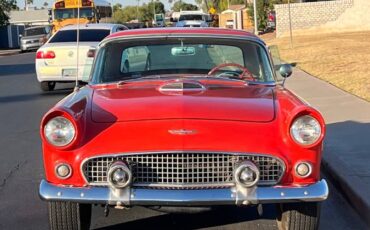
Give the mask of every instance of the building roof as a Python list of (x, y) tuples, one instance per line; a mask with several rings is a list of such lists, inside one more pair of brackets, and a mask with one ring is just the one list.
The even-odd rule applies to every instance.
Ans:
[(40, 22), (48, 22), (49, 17), (48, 14), (48, 10), (46, 9), (42, 10), (33, 10), (23, 11), (25, 10), (19, 11), (11, 11), (9, 15), (9, 23), (12, 24), (22, 24)]
[(247, 7), (243, 4), (239, 5), (230, 5), (228, 9), (231, 10), (236, 11), (241, 10)]
[(127, 30), (115, 33), (108, 36), (107, 39), (112, 38), (132, 36), (141, 36), (162, 35), (166, 36), (175, 35), (188, 35), (190, 34), (216, 36), (238, 36), (249, 37), (255, 39), (260, 39), (252, 33), (246, 31), (218, 28), (211, 28), (213, 27), (205, 28), (188, 28), (170, 27), (167, 28), (155, 28), (145, 29)]

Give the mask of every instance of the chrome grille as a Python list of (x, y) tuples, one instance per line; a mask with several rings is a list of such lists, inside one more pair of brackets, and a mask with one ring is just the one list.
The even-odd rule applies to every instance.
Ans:
[(273, 185), (278, 183), (284, 173), (285, 167), (284, 163), (277, 158), (265, 155), (247, 154), (214, 153), (192, 152), (175, 152), (173, 153), (152, 153), (126, 154), (110, 156), (102, 156), (90, 159), (84, 162), (82, 166), (83, 173), (87, 182), (91, 185), (100, 186), (107, 186), (107, 172), (111, 164), (117, 160), (121, 160), (128, 163), (133, 173), (133, 186), (148, 187), (182, 188), (211, 187), (228, 187), (234, 184), (233, 172), (239, 161), (249, 160), (255, 163), (260, 171), (260, 178), (259, 185)]

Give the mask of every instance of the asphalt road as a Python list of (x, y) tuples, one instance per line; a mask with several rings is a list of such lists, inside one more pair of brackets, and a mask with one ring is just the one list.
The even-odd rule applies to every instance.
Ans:
[[(38, 198), (38, 185), (43, 176), (43, 171), (41, 147), (39, 135), (39, 125), (42, 115), (59, 100), (71, 92), (73, 85), (69, 84), (59, 84), (54, 92), (42, 93), (36, 78), (34, 67), (34, 59), (35, 53), (29, 53), (10, 56), (0, 57), (0, 229), (36, 229), (40, 230), (48, 228), (48, 220), (46, 204)], [(232, 207), (222, 208), (199, 214), (168, 214), (139, 207), (128, 210), (118, 210), (112, 209), (108, 218), (103, 216), (103, 207), (93, 207), (93, 216), (92, 229), (141, 229), (145, 228), (160, 229), (276, 229), (275, 217), (275, 209), (273, 205), (265, 205), (263, 217), (258, 217), (255, 207), (239, 208)], [(347, 229), (366, 229), (366, 225), (338, 191), (330, 183), (330, 198), (322, 204), (321, 221), (320, 229), (334, 229), (338, 230)]]

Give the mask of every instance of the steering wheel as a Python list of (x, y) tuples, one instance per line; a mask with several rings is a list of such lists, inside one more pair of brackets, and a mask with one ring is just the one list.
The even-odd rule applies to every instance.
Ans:
[(239, 76), (240, 79), (245, 79), (253, 81), (255, 80), (252, 73), (245, 67), (239, 64), (235, 63), (223, 63), (214, 67), (208, 72), (207, 76), (210, 76), (215, 74), (216, 72), (225, 67), (236, 67), (243, 71), (242, 72)]

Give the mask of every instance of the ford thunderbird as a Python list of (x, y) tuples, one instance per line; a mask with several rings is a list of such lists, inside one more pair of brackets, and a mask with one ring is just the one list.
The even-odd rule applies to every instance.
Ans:
[(123, 31), (110, 35), (99, 44), (88, 84), (72, 93), (54, 106), (42, 119), (40, 130), (42, 140), (45, 177), (41, 182), (39, 190), (40, 197), (48, 202), (50, 229), (82, 229), (90, 227), (91, 205), (102, 205), (107, 212), (111, 208), (128, 208), (133, 206), (156, 207), (167, 209), (224, 206), (254, 206), (258, 210), (262, 209), (264, 204), (277, 204), (277, 226), (281, 229), (314, 229), (318, 227), (320, 203), (328, 197), (328, 187), (326, 181), (320, 178), (320, 167), (325, 127), (324, 121), (319, 112), (284, 87), (284, 83), (278, 81), (277, 74), (287, 79), (293, 72), (289, 65), (274, 66), (269, 50), (263, 41), (249, 32), (210, 28), (164, 28)]

